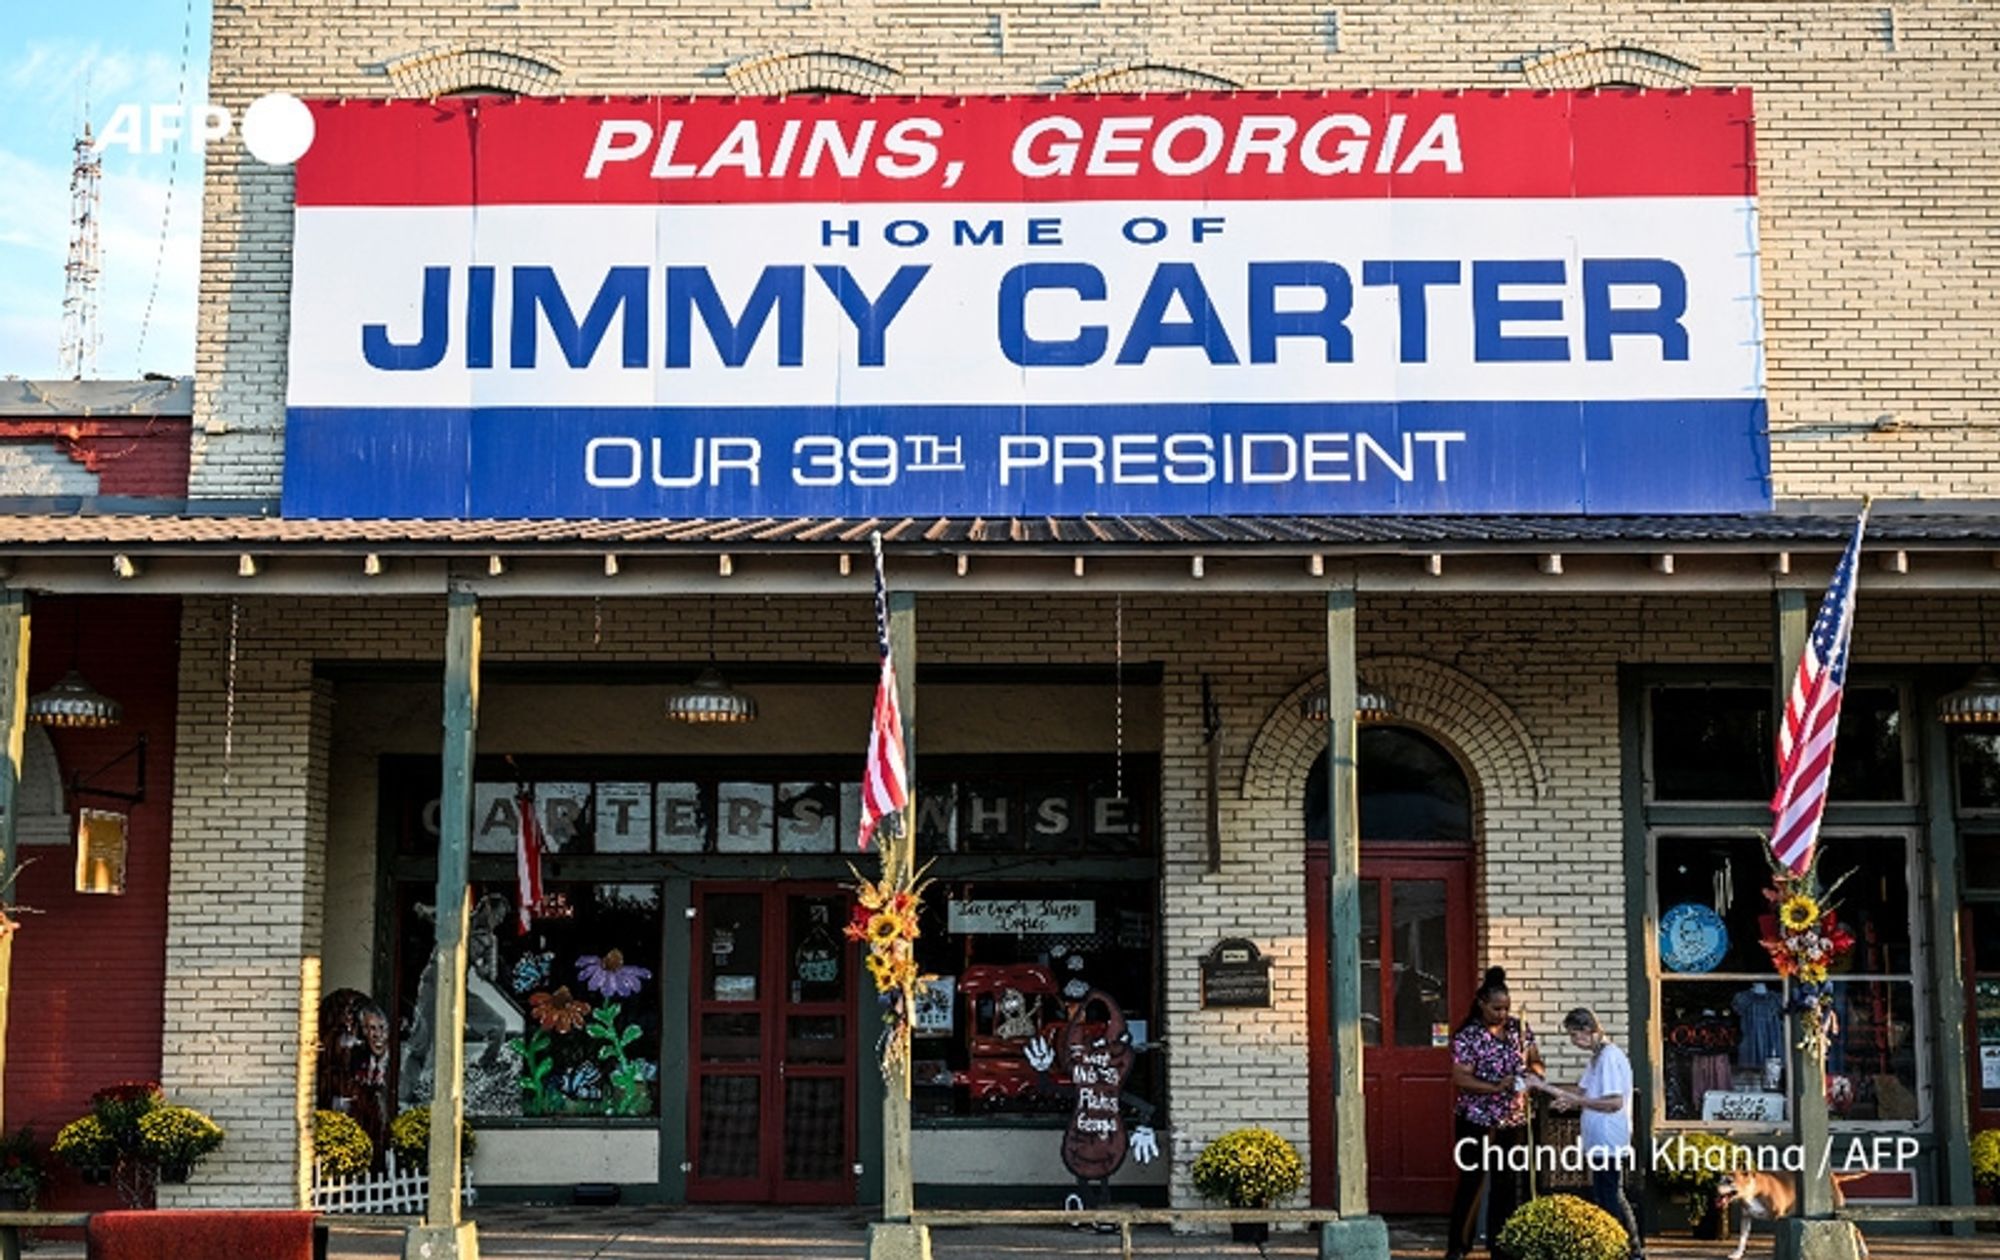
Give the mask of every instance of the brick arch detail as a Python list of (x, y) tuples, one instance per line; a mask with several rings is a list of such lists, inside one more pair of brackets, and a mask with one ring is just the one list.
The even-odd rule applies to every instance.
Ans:
[(724, 72), (733, 90), (742, 95), (774, 96), (821, 91), (874, 95), (892, 94), (901, 90), (902, 71), (881, 59), (856, 52), (820, 48), (805, 50), (775, 51), (740, 59), (727, 67)]
[[(1541, 798), (1547, 775), (1529, 731), (1506, 702), (1471, 676), (1441, 663), (1414, 656), (1386, 655), (1360, 659), (1358, 672), (1397, 700), (1396, 723), (1412, 727), (1439, 740), (1460, 762), (1472, 784), (1476, 818), (1487, 816), (1497, 803), (1528, 804)], [(1328, 746), (1323, 727), (1302, 717), (1303, 701), (1326, 683), (1323, 671), (1302, 682), (1268, 714), (1246, 753), (1239, 784), (1240, 798), (1247, 801), (1291, 800), (1299, 796), (1314, 761)]]
[(382, 64), (400, 96), (429, 98), (473, 88), (495, 88), (527, 96), (548, 94), (566, 71), (560, 63), (511, 46), (451, 44), (420, 50), (387, 60)]
[(1665, 53), (1632, 44), (1581, 45), (1522, 59), (1521, 75), (1535, 88), (1576, 89), (1628, 84), (1653, 88), (1686, 88), (1694, 85), (1700, 72), (1699, 65)]
[(1063, 83), (1063, 91), (1075, 93), (1118, 93), (1236, 90), (1246, 86), (1240, 81), (1182, 65), (1157, 62), (1119, 62), (1100, 66), (1074, 76)]

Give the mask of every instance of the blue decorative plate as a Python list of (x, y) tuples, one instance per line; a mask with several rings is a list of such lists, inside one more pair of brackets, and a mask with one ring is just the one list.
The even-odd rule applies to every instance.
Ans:
[(1705, 973), (1717, 967), (1727, 952), (1729, 942), (1726, 924), (1712, 908), (1698, 903), (1683, 903), (1670, 908), (1662, 915), (1659, 931), (1659, 946), (1663, 965), (1672, 972)]

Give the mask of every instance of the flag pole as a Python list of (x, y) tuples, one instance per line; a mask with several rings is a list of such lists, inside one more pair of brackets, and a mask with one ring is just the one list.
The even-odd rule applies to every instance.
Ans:
[[(882, 1112), (883, 1168), (883, 1221), (870, 1227), (868, 1260), (930, 1260), (931, 1250), (927, 1227), (913, 1223), (914, 1195), (911, 1137), (911, 1070), (910, 1053), (912, 993), (907, 986), (901, 996), (901, 1016), (888, 1033), (898, 1044), (883, 1048), (885, 1087)], [(887, 593), (883, 581), (888, 650), (895, 669), (895, 691), (902, 732), (902, 770), (906, 793), (893, 825), (878, 831), (882, 881), (891, 887), (909, 887), (914, 879), (915, 807), (914, 737), (916, 700), (916, 602), (913, 592)], [(878, 576), (882, 573), (882, 538), (878, 531), (870, 537)]]
[[(1813, 904), (1822, 900), (1813, 860), (1821, 814), (1829, 783), (1841, 689), (1844, 685), (1862, 543), (1873, 495), (1865, 495), (1852, 539), (1842, 555), (1816, 621), (1811, 619), (1804, 590), (1788, 589), (1775, 592), (1775, 624), (1779, 739), (1779, 785), (1773, 801), (1772, 860), (1782, 890), (1785, 870), (1810, 879)], [(1809, 1034), (1792, 1038), (1789, 1067), (1794, 1135), (1805, 1164), (1800, 1180), (1799, 1214), (1780, 1223), (1776, 1251), (1782, 1260), (1859, 1260), (1858, 1236), (1852, 1224), (1835, 1218), (1832, 1197), (1832, 1136), (1825, 1087), (1827, 1032), (1824, 1024), (1802, 1012), (1797, 1027)], [(1819, 737), (1825, 738), (1823, 754), (1813, 751)]]

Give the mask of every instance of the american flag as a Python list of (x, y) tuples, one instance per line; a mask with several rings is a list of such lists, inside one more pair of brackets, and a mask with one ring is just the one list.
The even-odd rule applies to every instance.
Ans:
[(875, 573), (875, 606), (881, 669), (874, 705), (862, 784), (859, 844), (864, 849), (884, 819), (898, 815), (907, 803), (904, 738), (888, 630), (888, 613), (880, 534), (873, 538)]
[(516, 794), (515, 804), (519, 822), (517, 848), (517, 934), (525, 934), (530, 930), (534, 914), (542, 902), (541, 860), (542, 844), (532, 790), (524, 788)]
[(1810, 864), (1825, 806), (1849, 655), (1859, 558), (1868, 510), (1865, 504), (1851, 539), (1837, 567), (1802, 654), (1778, 737), (1778, 785), (1771, 804), (1774, 817), (1771, 842), (1776, 859), (1795, 874), (1802, 874)]

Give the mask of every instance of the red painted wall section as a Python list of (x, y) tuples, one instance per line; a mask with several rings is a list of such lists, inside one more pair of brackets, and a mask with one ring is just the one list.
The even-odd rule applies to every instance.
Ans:
[[(64, 780), (82, 774), (95, 785), (128, 792), (136, 786), (135, 761), (128, 760), (97, 776), (93, 773), (131, 749), (142, 731), (148, 740), (145, 800), (134, 806), (106, 798), (71, 796), (68, 805), (129, 811), (126, 889), (123, 895), (87, 895), (74, 892), (75, 845), (25, 847), (14, 900), (34, 908), (15, 937), (5, 1065), (5, 1123), (9, 1131), (31, 1124), (44, 1151), (61, 1125), (86, 1112), (93, 1091), (120, 1080), (157, 1079), (161, 1070), (166, 928), (180, 611), (179, 600), (159, 598), (51, 598), (31, 604), (30, 695), (56, 683), (74, 664), (94, 688), (124, 705), (124, 722), (107, 730), (49, 730)], [(111, 1190), (82, 1185), (72, 1170), (50, 1158), (54, 1180), (43, 1204), (80, 1210), (117, 1206)]]
[(66, 455), (99, 477), (99, 495), (185, 498), (189, 474), (191, 423), (186, 417), (43, 420), (8, 418), (0, 428), (0, 437), (16, 439), (47, 439)]

